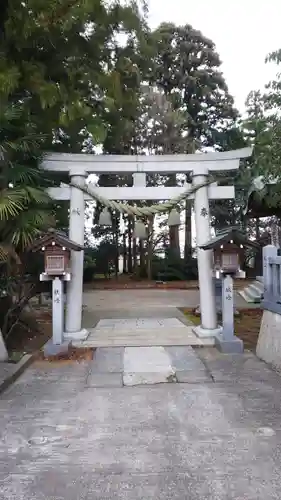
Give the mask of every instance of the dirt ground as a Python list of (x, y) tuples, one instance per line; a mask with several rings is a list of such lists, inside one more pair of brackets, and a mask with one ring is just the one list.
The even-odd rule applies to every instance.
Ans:
[[(94, 280), (93, 282), (84, 285), (84, 290), (87, 291), (95, 289), (103, 290), (132, 289), (185, 289), (189, 290), (198, 289), (199, 285), (197, 280), (181, 281), (174, 281), (164, 282), (152, 280), (142, 280), (138, 281), (127, 275), (120, 275), (117, 279), (115, 278)], [(239, 289), (244, 288), (247, 284), (252, 282), (253, 280), (244, 280), (238, 279), (234, 281), (234, 289)]]
[(8, 338), (6, 343), (9, 354), (12, 358), (15, 353), (33, 353), (39, 351), (52, 335), (52, 322), (51, 309), (44, 307), (39, 308), (34, 308), (33, 312), (27, 312), (23, 313), (21, 322), (14, 329), (12, 333)]
[(86, 360), (92, 360), (94, 349), (90, 348), (84, 349), (70, 348), (69, 352), (61, 357), (51, 357), (46, 359), (42, 350), (42, 348), (47, 341), (51, 338), (52, 332), (52, 322), (51, 309), (44, 307), (32, 310), (32, 313), (24, 313), (22, 322), (15, 328), (13, 333), (7, 341), (7, 345), (9, 356), (11, 362), (17, 362), (24, 353), (33, 354), (35, 357), (37, 363), (58, 363), (80, 362)]
[[(255, 309), (248, 309), (238, 310), (239, 314), (235, 318), (235, 333), (242, 341), (243, 339), (245, 349), (250, 350), (255, 350), (256, 348), (259, 333), (261, 320), (263, 311), (257, 308)], [(200, 324), (200, 316), (195, 313), (193, 309), (186, 308), (182, 310), (194, 324)]]

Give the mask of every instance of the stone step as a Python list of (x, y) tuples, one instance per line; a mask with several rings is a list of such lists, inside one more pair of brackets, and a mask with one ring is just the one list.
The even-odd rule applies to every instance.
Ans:
[(260, 303), (261, 301), (264, 290), (264, 286), (263, 284), (262, 277), (257, 277), (257, 279), (251, 284), (242, 290), (241, 289), (238, 293), (243, 297), (246, 302), (251, 303)]
[(248, 303), (260, 303), (261, 301), (261, 296), (255, 293), (251, 292), (251, 291), (248, 286), (246, 289), (239, 291), (240, 296)]
[(180, 346), (209, 347), (214, 346), (214, 339), (210, 337), (201, 339), (194, 335), (193, 337), (179, 338), (170, 338), (154, 339), (142, 337), (143, 338), (135, 338), (130, 337), (121, 339), (119, 337), (115, 339), (91, 339), (83, 341), (73, 341), (72, 344), (75, 347), (84, 348), (91, 347), (95, 348), (100, 347), (113, 347), (156, 346)]
[(171, 337), (180, 338), (180, 337), (184, 338), (188, 336), (193, 336), (192, 327), (185, 327), (187, 328), (179, 329), (181, 328), (175, 329), (173, 328), (168, 330), (166, 329), (153, 329), (149, 330), (143, 329), (131, 329), (133, 330), (125, 329), (120, 330), (114, 329), (97, 329), (89, 330), (89, 335), (87, 340), (91, 339), (100, 338), (104, 338), (129, 337), (147, 337), (162, 338)]
[(254, 299), (256, 299), (260, 300), (263, 292), (263, 290), (258, 289), (254, 284), (252, 285), (250, 285), (247, 290), (248, 295)]
[(248, 287), (250, 290), (260, 296), (264, 293), (264, 288), (263, 284), (257, 281), (256, 281)]
[(119, 318), (101, 319), (95, 329), (96, 331), (100, 329), (111, 329), (113, 328), (120, 331), (120, 329), (129, 331), (133, 330), (143, 329), (147, 330), (151, 329), (172, 328), (186, 328), (186, 325), (177, 318), (160, 318), (155, 317), (151, 318), (147, 317), (139, 317), (137, 318)]

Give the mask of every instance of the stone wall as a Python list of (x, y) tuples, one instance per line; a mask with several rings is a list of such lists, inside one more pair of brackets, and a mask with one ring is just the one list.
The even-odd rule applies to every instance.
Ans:
[(258, 340), (256, 353), (259, 358), (270, 364), (275, 368), (281, 370), (281, 315), (270, 311), (266, 309), (263, 314), (260, 330), (259, 336)]

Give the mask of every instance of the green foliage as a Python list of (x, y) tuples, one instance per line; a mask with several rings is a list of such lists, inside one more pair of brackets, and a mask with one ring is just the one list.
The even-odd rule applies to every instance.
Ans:
[(125, 53), (118, 58), (119, 44), (116, 37), (119, 32), (128, 37), (131, 47), (131, 55), (140, 42), (145, 20), (134, 2), (124, 4), (118, 1), (108, 2), (101, 0), (71, 0), (51, 0), (47, 2), (32, 0), (24, 2), (17, 0), (10, 0), (3, 5), (1, 21), (0, 78), (0, 94), (9, 96), (10, 102), (16, 103), (20, 101), (31, 111), (33, 120), (48, 137), (48, 149), (53, 148), (53, 141), (55, 137), (55, 148), (59, 149), (63, 145), (65, 149), (81, 150), (84, 140), (99, 143), (105, 138), (107, 127), (106, 117), (104, 112), (110, 102), (114, 105), (120, 93), (120, 76), (117, 66), (125, 65)]
[(105, 277), (109, 277), (111, 273), (113, 260), (114, 260), (116, 249), (115, 245), (108, 240), (102, 241), (96, 248), (90, 247), (85, 249), (84, 266), (84, 282), (91, 282), (95, 277), (95, 275), (104, 275)]
[(185, 113), (185, 121), (183, 129), (191, 139), (199, 141), (203, 146), (215, 145), (221, 132), (231, 125), (238, 115), (233, 106), (233, 100), (229, 93), (223, 76), (220, 70), (221, 63), (213, 42), (205, 37), (200, 32), (189, 25), (177, 26), (171, 23), (163, 23), (153, 32), (152, 41), (155, 52), (155, 56), (150, 77), (150, 82), (157, 85), (166, 95), (170, 96), (174, 109)]
[(0, 152), (1, 156), (0, 167), (0, 239), (6, 248), (12, 247), (19, 251), (23, 251), (31, 242), (34, 237), (43, 229), (48, 227), (52, 221), (51, 211), (49, 206), (50, 200), (44, 188), (48, 180), (44, 181), (44, 176), (38, 165), (41, 158), (40, 149), (40, 143), (44, 139), (37, 135), (31, 126), (25, 111), (20, 105), (14, 107), (3, 103), (0, 112)]
[(161, 258), (154, 256), (152, 262), (152, 278), (155, 280), (167, 281), (188, 280), (194, 280), (198, 278), (197, 263), (196, 259), (191, 258), (186, 261), (183, 259), (179, 258), (172, 253), (168, 251), (165, 258)]
[(96, 271), (96, 267), (95, 252), (91, 249), (87, 249), (85, 252), (84, 259), (83, 283), (88, 283), (92, 281), (94, 277), (94, 275)]

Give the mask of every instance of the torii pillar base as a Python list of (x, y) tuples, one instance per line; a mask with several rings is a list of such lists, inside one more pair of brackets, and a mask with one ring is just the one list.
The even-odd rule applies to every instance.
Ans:
[(195, 333), (197, 337), (202, 339), (213, 338), (215, 341), (216, 336), (220, 334), (222, 330), (221, 326), (214, 329), (211, 329), (205, 328), (201, 325), (194, 328), (193, 327), (193, 332)]
[(67, 340), (77, 341), (80, 340), (86, 340), (89, 335), (89, 331), (86, 329), (81, 329), (80, 331), (68, 332), (64, 332), (64, 339)]

